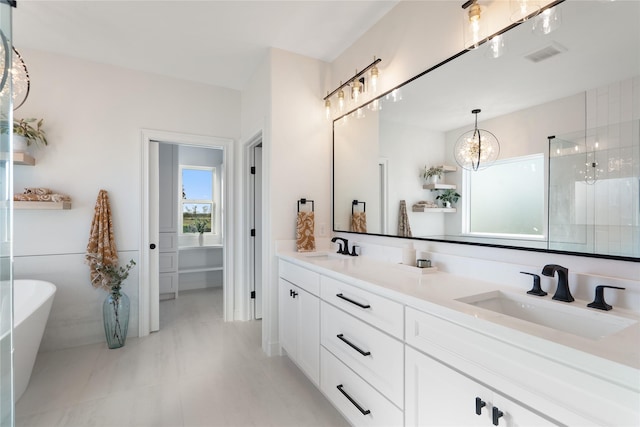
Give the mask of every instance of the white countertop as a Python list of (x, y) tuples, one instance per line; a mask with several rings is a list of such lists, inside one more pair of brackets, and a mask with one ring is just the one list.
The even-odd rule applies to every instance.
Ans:
[(499, 291), (535, 299), (540, 297), (526, 295), (527, 289), (515, 288), (440, 272), (421, 274), (393, 264), (364, 257), (349, 257), (332, 254), (325, 256), (321, 253), (307, 253), (288, 252), (277, 254), (282, 259), (316, 271), (322, 274), (365, 289), (450, 321), (541, 355), (562, 361), (575, 369), (582, 369), (640, 392), (640, 314), (631, 311), (617, 308), (607, 312), (585, 307), (590, 301), (577, 300), (569, 304), (552, 300), (550, 294), (543, 298), (551, 304), (559, 304), (559, 310), (584, 310), (589, 316), (605, 319), (610, 315), (636, 322), (614, 334), (595, 339), (591, 339), (543, 326), (462, 302), (457, 299), (494, 291)]

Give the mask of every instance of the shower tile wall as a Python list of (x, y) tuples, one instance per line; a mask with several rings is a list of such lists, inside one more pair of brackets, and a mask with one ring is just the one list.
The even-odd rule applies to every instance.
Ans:
[[(552, 142), (550, 149), (550, 213), (549, 224), (551, 249), (593, 251), (597, 253), (638, 257), (640, 253), (640, 187), (640, 76), (586, 92), (586, 129), (571, 135), (560, 136)], [(597, 167), (590, 167), (595, 162)]]

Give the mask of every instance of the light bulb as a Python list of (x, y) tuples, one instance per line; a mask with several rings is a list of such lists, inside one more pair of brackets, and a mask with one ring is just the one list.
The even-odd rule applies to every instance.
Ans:
[(545, 10), (540, 14), (536, 18), (534, 22), (533, 28), (533, 32), (540, 35), (546, 35), (550, 33), (560, 27), (561, 23), (561, 18), (560, 11), (557, 7), (553, 7)]
[(325, 115), (327, 120), (329, 120), (331, 117), (331, 104), (330, 99), (326, 99), (325, 102)]
[(355, 103), (357, 103), (362, 90), (362, 84), (357, 80), (353, 82), (352, 89), (352, 99), (353, 97)]
[(503, 35), (498, 35), (494, 37), (489, 41), (489, 53), (490, 57), (496, 59), (503, 55), (505, 47)]
[(343, 90), (341, 88), (340, 91), (338, 93), (338, 101), (339, 111), (342, 112), (344, 111), (345, 103), (345, 95)]
[(463, 28), (465, 48), (470, 50), (478, 48), (486, 32), (486, 23), (481, 18), (481, 14), (482, 10), (480, 5), (474, 0), (474, 2), (468, 6), (468, 9), (464, 15), (464, 24)]
[(374, 65), (371, 70), (370, 86), (373, 93), (377, 93), (377, 86), (379, 74), (379, 70), (378, 70), (377, 66)]
[(540, 5), (536, 1), (530, 0), (510, 0), (511, 20), (513, 22), (522, 22), (526, 20), (531, 16), (537, 14), (540, 9)]

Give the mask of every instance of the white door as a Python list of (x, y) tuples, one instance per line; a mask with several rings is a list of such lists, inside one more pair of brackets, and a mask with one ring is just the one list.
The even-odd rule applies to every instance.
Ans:
[[(149, 297), (151, 301), (159, 302), (159, 143), (156, 141), (150, 141), (149, 146), (149, 161), (148, 192), (149, 196), (148, 209), (149, 257), (148, 261), (149, 265)], [(154, 303), (150, 305), (150, 332), (159, 331), (159, 303)]]
[(262, 212), (262, 145), (259, 141), (252, 149), (252, 168), (253, 166), (251, 193), (251, 218), (253, 234), (254, 234), (250, 243), (252, 255), (251, 260), (251, 271), (250, 275), (253, 306), (254, 319), (262, 319), (262, 313), (262, 241), (263, 235)]

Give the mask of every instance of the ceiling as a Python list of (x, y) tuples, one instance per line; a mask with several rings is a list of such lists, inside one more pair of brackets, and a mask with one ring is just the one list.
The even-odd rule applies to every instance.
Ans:
[(15, 47), (37, 49), (192, 81), (241, 90), (246, 84), (256, 68), (266, 56), (269, 48), (273, 47), (321, 60), (331, 62), (390, 10), (400, 0), (314, 1), (295, 0), (289, 1), (219, 1), (211, 0), (189, 1), (182, 0), (96, 1), (19, 0), (13, 15), (13, 35)]

